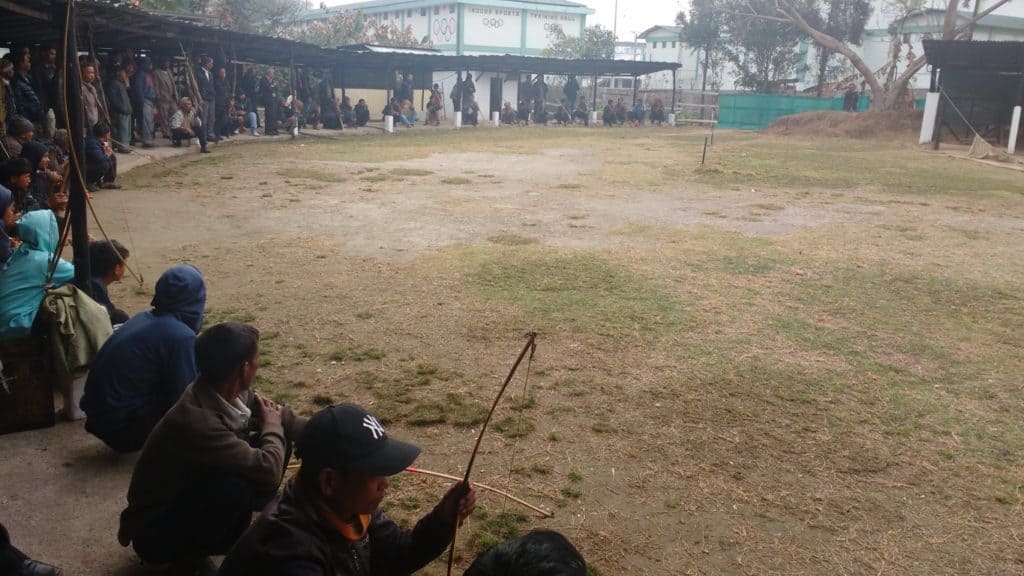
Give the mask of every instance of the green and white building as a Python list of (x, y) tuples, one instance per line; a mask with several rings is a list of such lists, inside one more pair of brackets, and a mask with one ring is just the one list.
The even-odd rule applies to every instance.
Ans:
[(564, 0), (371, 0), (362, 2), (309, 10), (300, 15), (299, 22), (310, 22), (328, 18), (343, 10), (358, 10), (368, 19), (396, 23), (401, 29), (410, 28), (415, 38), (429, 38), (435, 48), (447, 54), (468, 55), (506, 54), (528, 56), (539, 56), (544, 48), (550, 45), (553, 30), (560, 28), (569, 37), (580, 37), (586, 25), (586, 18), (595, 11), (582, 4)]

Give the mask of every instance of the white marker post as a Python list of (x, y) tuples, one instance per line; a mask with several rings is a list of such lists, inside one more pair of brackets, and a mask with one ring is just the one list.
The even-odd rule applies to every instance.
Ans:
[(1012, 119), (1009, 136), (1008, 149), (1008, 153), (1012, 156), (1015, 152), (1016, 144), (1018, 137), (1018, 132), (1021, 119), (1022, 107), (1020, 105), (1013, 107)]
[(667, 115), (667, 124), (670, 126), (675, 126), (676, 124), (676, 114), (672, 113), (671, 113)]
[(498, 112), (492, 112), (492, 122), (494, 127), (499, 127), (500, 125), (500, 113)]
[(390, 115), (384, 116), (385, 129), (385, 133), (394, 133), (394, 117)]
[(454, 117), (454, 128), (459, 130), (462, 126), (462, 111), (456, 111)]
[(919, 144), (924, 144), (932, 141), (937, 118), (938, 107), (940, 96), (940, 92), (929, 92), (926, 96), (925, 106), (919, 138)]
[(598, 112), (595, 110), (590, 112), (590, 126), (596, 126), (598, 118)]

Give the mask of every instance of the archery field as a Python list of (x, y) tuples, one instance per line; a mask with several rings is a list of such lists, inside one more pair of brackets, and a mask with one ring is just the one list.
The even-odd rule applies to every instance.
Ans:
[[(230, 320), (253, 323), (262, 333), (258, 390), (307, 414), (333, 402), (354, 401), (377, 413), (392, 435), (421, 445), (420, 469), (462, 475), (483, 419), (530, 330), (539, 332), (534, 360), (520, 366), (484, 437), (472, 478), (555, 513), (551, 519), (486, 492), (455, 543), (458, 575), (488, 545), (532, 528), (553, 528), (571, 537), (598, 575), (767, 574), (1015, 574), (1024, 571), (1024, 183), (1021, 172), (954, 158), (890, 140), (842, 140), (719, 132), (700, 167), (705, 133), (680, 129), (514, 128), (447, 131), (417, 128), (399, 133), (218, 146), (210, 156), (192, 154), (147, 165), (123, 175), (124, 190), (96, 192), (94, 204), (106, 229), (131, 249), (130, 263), (145, 274), (144, 287), (126, 280), (110, 288), (113, 301), (131, 313), (146, 309), (159, 272), (179, 262), (193, 262), (208, 280), (207, 324)], [(74, 574), (145, 574), (115, 535), (134, 458), (113, 457), (77, 423), (0, 440), (7, 524), (17, 546)], [(386, 506), (389, 514), (409, 524), (432, 508), (449, 483), (423, 474), (396, 476)], [(423, 573), (444, 575), (444, 555)]]

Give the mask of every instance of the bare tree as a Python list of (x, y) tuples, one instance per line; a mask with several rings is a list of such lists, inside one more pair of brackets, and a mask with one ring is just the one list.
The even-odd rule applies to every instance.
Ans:
[[(778, 12), (785, 19), (792, 22), (821, 46), (846, 57), (871, 88), (871, 110), (885, 110), (894, 109), (898, 106), (911, 78), (927, 64), (926, 56), (923, 54), (914, 59), (902, 73), (893, 81), (883, 85), (875, 72), (871, 70), (848, 44), (811, 26), (792, 5), (789, 0), (775, 0)], [(975, 23), (1011, 0), (997, 0), (963, 24), (957, 26), (957, 10), (962, 0), (947, 0), (941, 40), (956, 40), (968, 34)], [(897, 58), (899, 53), (894, 51), (890, 58)], [(775, 15), (762, 14), (763, 17), (771, 18)], [(914, 14), (907, 13), (903, 15), (904, 19)]]

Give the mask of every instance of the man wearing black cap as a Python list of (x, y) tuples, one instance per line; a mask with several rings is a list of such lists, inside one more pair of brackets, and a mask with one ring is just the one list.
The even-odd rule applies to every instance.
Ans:
[(433, 510), (419, 521), (412, 530), (403, 530), (379, 509), (389, 484), (388, 477), (400, 472), (413, 463), (421, 450), (417, 447), (388, 437), (382, 425), (376, 417), (353, 403), (324, 408), (308, 421), (297, 446), (302, 465), (276, 509), (268, 511), (240, 538), (221, 566), (220, 576), (304, 576), (393, 575), (408, 574), (420, 569), (443, 552), (449, 543), (454, 524), (465, 519), (474, 509), (476, 496), (473, 490), (465, 492), (461, 484), (452, 487)]

